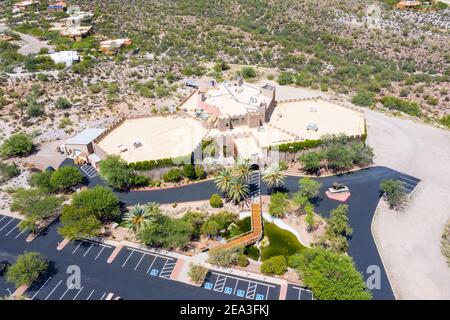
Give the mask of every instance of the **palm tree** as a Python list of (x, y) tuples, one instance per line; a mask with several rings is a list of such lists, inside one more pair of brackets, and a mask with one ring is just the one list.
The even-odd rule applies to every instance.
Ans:
[(135, 233), (139, 233), (139, 231), (143, 229), (151, 220), (151, 218), (154, 213), (148, 209), (147, 205), (141, 205), (139, 204), (132, 207), (124, 216), (125, 226), (132, 230)]
[(223, 170), (219, 171), (218, 175), (215, 180), (216, 187), (222, 192), (223, 192), (227, 193), (229, 190), (231, 181), (233, 177), (231, 171), (228, 169), (221, 169)]
[(234, 177), (231, 181), (229, 189), (227, 193), (228, 198), (236, 203), (240, 202), (242, 199), (246, 198), (249, 194), (249, 188), (247, 184), (241, 179)]
[(284, 185), (286, 176), (282, 173), (280, 167), (278, 166), (272, 166), (263, 174), (262, 179), (267, 185), (270, 189), (279, 188), (283, 186)]
[(157, 214), (161, 213), (160, 204), (156, 202), (149, 202), (144, 205), (146, 210), (149, 214)]
[(247, 181), (249, 176), (251, 172), (251, 166), (249, 162), (248, 161), (245, 161), (237, 163), (233, 169), (234, 176), (244, 181)]

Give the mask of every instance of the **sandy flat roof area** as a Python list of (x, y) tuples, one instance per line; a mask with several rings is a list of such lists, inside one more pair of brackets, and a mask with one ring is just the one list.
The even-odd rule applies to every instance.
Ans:
[[(360, 135), (364, 133), (364, 119), (363, 114), (356, 111), (339, 106), (321, 99), (318, 100), (283, 103), (279, 103), (275, 109), (272, 115), (269, 123), (277, 128), (281, 128), (304, 139), (317, 139), (326, 134), (335, 134), (344, 133), (349, 136), (356, 135)], [(314, 124), (318, 126), (318, 131), (313, 131), (307, 130), (308, 124)]]
[(227, 83), (220, 84), (215, 87), (208, 90), (205, 95), (206, 98), (205, 103), (218, 107), (222, 115), (235, 116), (244, 115), (250, 112), (258, 111), (258, 106), (262, 103), (270, 104), (271, 99), (261, 94), (260, 89), (251, 85), (244, 83), (241, 87), (233, 86)]
[[(165, 158), (173, 158), (187, 155), (193, 151), (207, 132), (200, 123), (190, 118), (174, 117), (149, 117), (138, 119), (128, 119), (101, 140), (98, 144), (103, 150), (110, 154), (119, 154), (126, 162), (134, 162), (146, 160), (155, 160)], [(139, 142), (141, 146), (135, 148), (135, 142)]]

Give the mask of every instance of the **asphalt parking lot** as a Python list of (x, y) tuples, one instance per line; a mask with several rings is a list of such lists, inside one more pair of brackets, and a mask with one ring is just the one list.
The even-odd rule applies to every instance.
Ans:
[(279, 300), (280, 286), (270, 283), (253, 280), (219, 272), (213, 271), (209, 271), (202, 286), (205, 289), (214, 292), (222, 293), (231, 297), (240, 299), (261, 300)]
[(286, 295), (286, 300), (312, 300), (314, 299), (313, 292), (309, 290), (294, 284), (289, 284), (288, 287)]
[(113, 264), (119, 264), (124, 271), (125, 272), (135, 272), (155, 277), (159, 277), (169, 279), (176, 264), (177, 260), (176, 258), (166, 256), (147, 251), (126, 247), (120, 251), (120, 252), (113, 262)]
[[(212, 272), (209, 276), (209, 281), (214, 284), (216, 290), (211, 290), (202, 286), (197, 287), (169, 279), (178, 259), (155, 252), (127, 247), (123, 247), (112, 263), (106, 262), (116, 247), (106, 244), (89, 240), (70, 241), (62, 250), (57, 250), (57, 246), (64, 239), (56, 232), (60, 225), (58, 221), (54, 222), (40, 235), (30, 243), (26, 242), (27, 232), (21, 232), (18, 228), (20, 220), (0, 215), (0, 261), (7, 261), (13, 265), (18, 255), (28, 251), (36, 251), (43, 255), (50, 265), (49, 271), (44, 275), (25, 292), (26, 297), (35, 300), (104, 300), (108, 297), (113, 299), (119, 296), (126, 300), (156, 300), (167, 299), (178, 300), (182, 299), (191, 300), (279, 299), (279, 288), (270, 284), (232, 276), (220, 275)], [(15, 285), (6, 282), (5, 277), (0, 277), (0, 296), (8, 295), (16, 290)], [(80, 269), (80, 286), (74, 286), (73, 282), (67, 282), (71, 275), (68, 270), (74, 266)], [(229, 293), (228, 286), (233, 286), (233, 292)]]
[(29, 233), (26, 230), (20, 231), (19, 226), (21, 220), (14, 218), (6, 216), (1, 216), (0, 214), (0, 241), (6, 240), (4, 239), (6, 238), (10, 238), (16, 240), (20, 238), (26, 239)]

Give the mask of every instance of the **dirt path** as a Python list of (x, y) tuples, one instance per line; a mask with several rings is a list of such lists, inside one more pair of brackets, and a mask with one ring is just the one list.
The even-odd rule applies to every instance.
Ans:
[(367, 109), (366, 113), (368, 126), (368, 143), (375, 149), (376, 155), (375, 161), (377, 165), (383, 165), (419, 178), (422, 180), (408, 208), (403, 212), (397, 213), (382, 209), (377, 215), (373, 223), (373, 232), (382, 258), (398, 299), (450, 299), (450, 270), (440, 252), (440, 239), (445, 223), (450, 217), (450, 132), (410, 121), (386, 116)]

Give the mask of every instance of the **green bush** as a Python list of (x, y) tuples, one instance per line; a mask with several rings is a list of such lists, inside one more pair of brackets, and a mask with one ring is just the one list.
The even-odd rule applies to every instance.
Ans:
[(60, 97), (56, 100), (55, 105), (58, 109), (67, 109), (71, 108), (72, 104), (71, 103), (67, 98), (63, 97)]
[(1, 162), (0, 163), (0, 183), (7, 181), (19, 175), (20, 175), (20, 169), (14, 164), (9, 164)]
[(306, 250), (289, 258), (289, 266), (296, 269), (303, 280), (305, 285), (313, 290), (315, 298), (321, 300), (371, 300), (371, 293), (367, 289), (361, 273), (357, 271), (352, 258), (344, 254), (340, 254), (332, 251), (320, 248), (315, 248)]
[(449, 129), (450, 127), (450, 115), (447, 115), (443, 117), (440, 120), (440, 121), (443, 125), (448, 127)]
[(368, 107), (372, 106), (375, 102), (375, 96), (373, 93), (366, 91), (358, 91), (358, 93), (354, 96), (353, 96), (352, 100), (351, 100), (353, 104), (364, 107)]
[(195, 174), (198, 180), (202, 180), (206, 178), (207, 176), (207, 174), (204, 168), (200, 165), (196, 165), (195, 168)]
[(210, 199), (210, 203), (211, 207), (215, 208), (219, 208), (223, 206), (223, 201), (219, 194), (216, 193), (212, 195)]
[(22, 285), (30, 285), (34, 282), (38, 280), (41, 275), (47, 270), (48, 264), (45, 260), (39, 253), (35, 252), (26, 252), (26, 253), (19, 255), (15, 263), (8, 268), (6, 275), (6, 279), (17, 287), (19, 287)]
[(241, 267), (246, 267), (248, 266), (250, 262), (246, 255), (244, 254), (242, 254), (238, 256), (237, 261), (237, 265)]
[(173, 168), (169, 170), (163, 175), (163, 180), (166, 182), (178, 182), (182, 180), (182, 174), (180, 169), (176, 168)]
[(76, 186), (81, 184), (83, 180), (83, 176), (80, 173), (76, 167), (70, 166), (64, 166), (60, 168), (53, 172), (50, 179), (50, 184), (54, 189), (66, 191)]
[(92, 214), (101, 221), (110, 220), (116, 219), (120, 214), (120, 209), (119, 211), (120, 204), (119, 199), (115, 193), (108, 188), (101, 186), (97, 186), (91, 189), (87, 189), (75, 194), (72, 199), (72, 205), (76, 207), (85, 209), (88, 213)]
[(383, 97), (380, 101), (383, 105), (385, 107), (392, 110), (396, 110), (415, 116), (420, 116), (422, 113), (421, 108), (417, 103), (390, 96), (385, 96), (387, 97)]
[(319, 140), (303, 140), (305, 141), (293, 142), (289, 143), (281, 144), (277, 146), (273, 146), (269, 147), (272, 149), (278, 147), (279, 152), (285, 152), (294, 153), (305, 150), (319, 147), (323, 141)]
[(274, 256), (262, 262), (260, 269), (260, 270), (263, 274), (270, 275), (280, 275), (284, 274), (287, 270), (287, 262), (285, 257), (283, 256)]
[(183, 175), (184, 177), (189, 179), (190, 180), (195, 180), (196, 178), (196, 174), (195, 170), (194, 165), (190, 164), (185, 164), (183, 167)]
[(4, 157), (8, 158), (18, 156), (24, 156), (28, 155), (32, 152), (34, 147), (33, 140), (31, 136), (25, 133), (17, 133), (12, 135), (7, 139), (3, 143), (0, 148), (0, 154)]
[(256, 77), (256, 72), (254, 68), (252, 67), (243, 67), (239, 72), (241, 76), (245, 79), (251, 79)]
[(196, 284), (202, 284), (208, 272), (208, 269), (200, 265), (195, 264), (191, 263), (189, 267), (188, 275), (192, 281)]
[(380, 184), (380, 188), (383, 193), (385, 198), (392, 209), (398, 209), (403, 205), (406, 200), (406, 193), (403, 184), (400, 180), (390, 179), (383, 179)]

